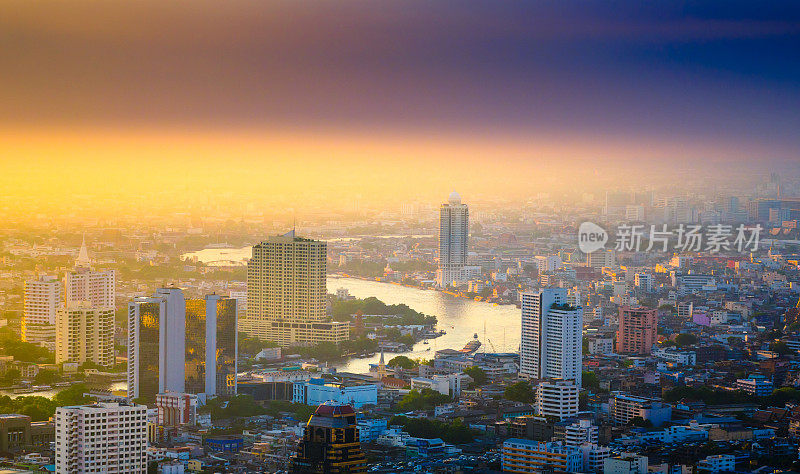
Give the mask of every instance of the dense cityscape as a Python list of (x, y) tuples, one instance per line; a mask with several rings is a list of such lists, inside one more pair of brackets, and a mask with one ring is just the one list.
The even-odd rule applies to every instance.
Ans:
[(785, 0), (745, 1), (225, 0), (161, 1), (3, 0), (0, 14), (0, 474), (245, 474), (466, 474), (692, 474), (713, 473), (800, 474), (800, 34), (800, 3)]
[(237, 223), (189, 217), (166, 231), (156, 225), (130, 227), (108, 220), (73, 231), (53, 231), (47, 222), (18, 229), (10, 215), (2, 250), (2, 449), (7, 468), (72, 472), (665, 472), (786, 471), (796, 467), (800, 430), (800, 286), (798, 221), (800, 180), (774, 174), (756, 179), (746, 195), (667, 194), (664, 190), (608, 191), (601, 196), (583, 195), (568, 214), (550, 195), (522, 205), (517, 212), (488, 203), (471, 203), (454, 190), (439, 203), (412, 202), (378, 213), (366, 204), (319, 221), (244, 219)]

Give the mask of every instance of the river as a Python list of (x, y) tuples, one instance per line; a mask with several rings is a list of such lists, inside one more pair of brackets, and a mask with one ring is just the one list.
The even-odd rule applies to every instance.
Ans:
[[(434, 351), (447, 348), (460, 349), (478, 333), (478, 339), (485, 345), (479, 349), (491, 352), (517, 352), (519, 347), (521, 328), (521, 316), (520, 309), (513, 305), (498, 305), (455, 297), (433, 290), (424, 290), (381, 282), (334, 276), (329, 276), (327, 280), (328, 293), (334, 293), (339, 288), (347, 288), (352, 296), (363, 298), (373, 296), (388, 304), (397, 304), (404, 303), (415, 310), (438, 318), (438, 328), (446, 330), (447, 334), (438, 338), (429, 340), (429, 344), (418, 343), (414, 346), (413, 351), (402, 354), (412, 358), (433, 358)], [(367, 372), (371, 363), (378, 363), (379, 355), (373, 357), (361, 359), (354, 358), (342, 363), (334, 364), (338, 370), (359, 373)], [(395, 354), (386, 354), (386, 362)], [(484, 340), (484, 326), (486, 333), (486, 338), (490, 343)]]

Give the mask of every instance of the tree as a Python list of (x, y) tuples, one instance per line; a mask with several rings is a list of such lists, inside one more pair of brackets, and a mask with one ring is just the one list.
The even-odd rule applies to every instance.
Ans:
[(0, 384), (8, 386), (16, 384), (20, 380), (21, 376), (21, 372), (15, 368), (11, 368), (6, 371), (0, 378)]
[(778, 341), (770, 343), (770, 350), (777, 353), (780, 356), (785, 356), (793, 353), (794, 351), (790, 348), (788, 346), (785, 341)]
[(639, 416), (636, 416), (631, 419), (628, 423), (628, 425), (633, 426), (648, 428), (652, 428), (653, 426), (652, 422), (650, 420), (646, 420)]
[(510, 385), (504, 390), (504, 396), (506, 399), (523, 403), (531, 403), (534, 401), (535, 397), (534, 391), (531, 385), (528, 381), (521, 381)]
[(484, 370), (477, 366), (473, 366), (468, 368), (464, 369), (464, 373), (472, 378), (473, 380), (470, 384), (470, 388), (481, 386), (486, 384), (488, 380), (488, 377)]
[(697, 343), (698, 339), (694, 334), (684, 333), (680, 333), (675, 338), (675, 343), (680, 347), (685, 347), (690, 346)]
[(34, 377), (34, 383), (41, 385), (51, 385), (62, 380), (61, 376), (56, 371), (50, 370), (40, 370), (38, 374)]
[(595, 390), (599, 390), (600, 386), (599, 385), (599, 379), (597, 375), (593, 372), (582, 372), (582, 385), (587, 388)]
[(429, 410), (438, 405), (451, 402), (452, 398), (448, 395), (445, 395), (428, 388), (424, 388), (420, 391), (413, 389), (399, 401), (396, 408), (400, 411)]
[(393, 358), (387, 363), (387, 366), (392, 367), (399, 367), (403, 369), (410, 370), (416, 368), (419, 364), (406, 356), (401, 355)]
[(84, 393), (89, 392), (88, 388), (85, 384), (81, 383), (79, 384), (75, 384), (59, 392), (53, 397), (53, 401), (57, 407), (64, 406), (80, 405), (89, 403), (95, 400), (94, 398), (89, 396), (84, 396)]

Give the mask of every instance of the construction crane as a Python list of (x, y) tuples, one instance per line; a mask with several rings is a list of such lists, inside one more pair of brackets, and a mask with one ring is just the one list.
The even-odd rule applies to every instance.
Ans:
[(490, 341), (492, 340), (487, 338), (487, 341), (488, 343), (491, 347), (493, 353), (497, 353), (496, 349), (492, 341)]

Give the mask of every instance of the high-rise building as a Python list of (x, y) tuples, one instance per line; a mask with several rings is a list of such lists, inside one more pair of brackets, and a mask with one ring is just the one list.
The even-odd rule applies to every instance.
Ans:
[(465, 281), (464, 268), (467, 264), (469, 225), (469, 210), (467, 205), (461, 203), (461, 196), (453, 190), (448, 199), (448, 203), (443, 203), (440, 208), (439, 241), (437, 283), (441, 288)]
[(159, 392), (202, 393), (210, 396), (219, 395), (231, 395), (236, 393), (236, 357), (238, 341), (236, 331), (236, 300), (215, 295), (209, 295), (202, 299), (185, 300), (182, 290), (175, 288), (161, 288), (151, 297), (139, 297), (129, 304), (128, 379), (129, 396), (152, 403)]
[(84, 238), (74, 270), (66, 274), (64, 278), (65, 300), (66, 305), (76, 302), (88, 301), (91, 305), (101, 308), (113, 308), (117, 305), (115, 299), (116, 279), (115, 270), (104, 270), (100, 271), (92, 269)]
[(56, 409), (55, 419), (56, 431), (56, 474), (99, 472), (109, 472), (143, 474), (147, 473), (147, 406), (137, 404), (100, 402), (89, 405), (60, 407)]
[(97, 307), (86, 301), (72, 303), (58, 310), (55, 335), (55, 362), (59, 364), (65, 362), (85, 363), (90, 362), (103, 367), (110, 367), (115, 364), (114, 343), (115, 311), (113, 307)]
[(23, 341), (39, 344), (54, 350), (55, 340), (55, 325), (58, 309), (63, 306), (64, 292), (62, 282), (51, 276), (42, 276), (38, 279), (25, 281), (24, 290), (24, 299), (23, 318), (21, 328), (21, 337)]
[(358, 427), (356, 419), (356, 414), (352, 407), (334, 402), (326, 402), (318, 407), (307, 423), (303, 438), (299, 444), (297, 453), (292, 460), (291, 473), (357, 473), (366, 472), (366, 459), (361, 447)]
[(537, 379), (553, 378), (574, 380), (580, 388), (582, 368), (582, 308), (567, 304), (568, 291), (564, 289), (544, 289), (537, 292), (522, 293), (522, 325), (520, 363), (520, 374), (527, 377)]
[(252, 255), (247, 268), (247, 317), (240, 321), (239, 328), (246, 334), (286, 346), (299, 343), (341, 342), (349, 338), (349, 322), (330, 321), (327, 314), (326, 285), (327, 246), (325, 242), (297, 237), (293, 231), (281, 236), (273, 236), (253, 247)]
[(620, 307), (617, 333), (616, 338), (616, 352), (623, 354), (650, 354), (652, 346), (655, 342), (657, 337), (657, 310), (643, 307)]
[(158, 426), (173, 427), (185, 425), (195, 425), (197, 418), (198, 396), (195, 394), (168, 392), (157, 394), (156, 400), (155, 404), (158, 412)]
[(194, 299), (186, 300), (185, 378), (186, 382), (185, 390), (189, 393), (204, 393), (208, 395), (232, 396), (236, 394), (237, 352), (237, 337), (236, 299), (214, 295), (208, 295), (203, 299)]
[(563, 380), (555, 379), (540, 382), (537, 387), (536, 394), (536, 407), (537, 415), (555, 417), (562, 420), (568, 418), (576, 416), (579, 408), (579, 388), (573, 380)]
[(615, 264), (615, 254), (613, 249), (600, 249), (587, 255), (587, 265), (597, 270), (600, 270), (604, 267), (613, 267)]

